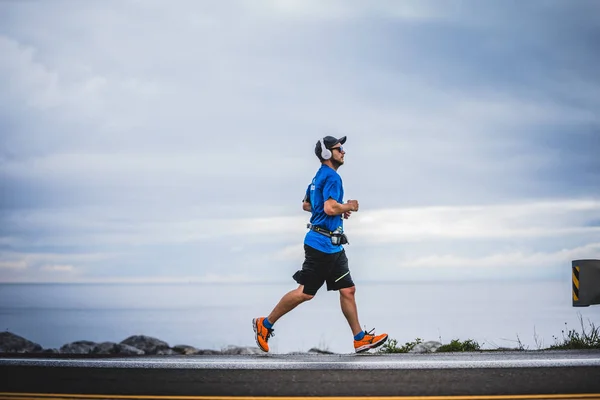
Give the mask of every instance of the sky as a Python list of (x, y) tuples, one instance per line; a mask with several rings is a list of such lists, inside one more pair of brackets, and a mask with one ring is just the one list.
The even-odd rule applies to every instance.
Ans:
[(346, 248), (354, 281), (519, 280), (569, 280), (572, 259), (600, 259), (600, 32), (600, 2), (583, 0), (497, 1), (407, 1), (267, 0), (253, 1), (47, 0), (0, 1), (0, 282), (289, 282), (303, 262), (303, 241), (310, 214), (301, 209), (302, 196), (320, 165), (313, 148), (323, 135), (347, 136), (345, 164), (339, 169), (347, 199), (358, 199), (361, 208), (344, 223), (350, 243)]

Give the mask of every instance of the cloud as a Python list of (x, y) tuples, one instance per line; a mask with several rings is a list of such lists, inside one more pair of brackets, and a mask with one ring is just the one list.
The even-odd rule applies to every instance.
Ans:
[(13, 269), (18, 270), (27, 268), (27, 263), (23, 260), (15, 260), (11, 261), (7, 260), (1, 260), (0, 263), (0, 269)]
[(441, 12), (429, 2), (425, 1), (415, 2), (381, 1), (376, 2), (346, 1), (336, 0), (320, 1), (310, 0), (306, 1), (300, 0), (287, 0), (279, 1), (275, 0), (253, 5), (267, 15), (274, 14), (278, 18), (286, 18), (313, 21), (344, 21), (360, 19), (366, 16), (411, 20), (427, 20), (442, 16)]
[[(26, 106), (43, 110), (54, 107), (60, 104), (61, 100), (61, 95), (58, 86), (58, 78), (57, 74), (49, 70), (43, 65), (34, 61), (34, 56), (35, 50), (31, 47), (23, 46), (15, 40), (5, 36), (0, 35), (0, 51), (6, 56), (0, 66), (1, 75), (3, 76), (2, 85), (8, 95), (4, 99), (11, 98), (19, 103), (23, 102)], [(25, 94), (32, 95), (25, 98)]]
[(294, 261), (301, 260), (304, 256), (304, 251), (302, 243), (298, 243), (298, 244), (286, 246), (276, 252), (272, 253), (272, 259), (276, 261)]
[(594, 227), (587, 226), (588, 221), (600, 211), (600, 202), (596, 200), (567, 200), (557, 201), (472, 206), (426, 207), (380, 210), (368, 212), (363, 216), (356, 215), (358, 222), (355, 235), (370, 241), (387, 242), (398, 242), (428, 239), (438, 237), (450, 239), (469, 239), (476, 240), (494, 238), (541, 238), (549, 236), (560, 236), (592, 233), (600, 231)]
[(213, 284), (264, 283), (264, 280), (244, 274), (211, 274), (196, 276), (171, 276), (167, 275), (153, 276), (123, 276), (95, 277), (85, 276), (75, 269), (67, 267), (71, 266), (48, 266), (48, 268), (43, 268), (36, 277), (29, 276), (24, 278), (3, 280), (3, 282), (47, 283), (75, 283), (98, 284)]
[(62, 273), (71, 273), (75, 271), (75, 268), (71, 265), (45, 265), (40, 268), (41, 271), (55, 272)]
[[(506, 239), (510, 238), (539, 239), (555, 236), (580, 235), (599, 233), (599, 228), (591, 223), (600, 211), (600, 200), (570, 200), (562, 200), (486, 205), (408, 207), (387, 209), (363, 210), (353, 214), (345, 224), (349, 236), (368, 243), (398, 243), (437, 239), (460, 240)], [(105, 213), (86, 209), (79, 210), (75, 209), (58, 212), (52, 210), (31, 212), (5, 220), (18, 231), (30, 231), (46, 232), (57, 228), (62, 234), (44, 238), (45, 244), (61, 246), (94, 243), (98, 245), (114, 245), (120, 243), (147, 245), (163, 243), (192, 243), (217, 239), (232, 239), (242, 237), (244, 241), (259, 243), (300, 237), (304, 234), (310, 214), (300, 211), (300, 206), (291, 216), (280, 216), (253, 218), (207, 218), (173, 210), (168, 214), (162, 215)]]
[[(75, 272), (75, 264), (83, 265), (100, 261), (108, 260), (116, 254), (91, 253), (85, 254), (68, 252), (63, 254), (55, 253), (25, 252), (4, 251), (0, 253), (0, 270), (4, 269), (4, 275), (11, 272), (7, 270), (13, 270), (20, 273), (29, 273), (34, 277), (37, 271), (56, 272)], [(0, 280), (5, 277), (0, 274)]]
[(471, 267), (482, 268), (496, 268), (515, 267), (526, 268), (561, 265), (570, 265), (572, 260), (581, 259), (600, 259), (600, 242), (570, 249), (564, 249), (554, 252), (539, 252), (525, 253), (521, 252), (507, 253), (498, 253), (483, 257), (463, 257), (452, 255), (434, 255), (423, 257), (413, 260), (405, 260), (400, 263), (407, 267), (434, 267), (457, 268)]
[[(312, 152), (318, 137), (325, 134), (347, 135), (347, 163), (340, 170), (348, 198), (358, 198), (362, 209), (346, 223), (355, 257), (365, 263), (375, 247), (386, 256), (377, 262), (392, 265), (397, 259), (449, 264), (524, 260), (596, 243), (600, 168), (598, 156), (600, 85), (594, 66), (598, 64), (596, 3), (580, 1), (576, 7), (558, 2), (484, 4), (477, 1), (444, 2), (350, 1), (181, 2), (175, 5), (151, 1), (0, 3), (0, 106), (0, 209), (0, 259), (4, 278), (25, 279), (45, 265), (72, 265), (83, 279), (144, 279), (219, 275), (216, 265), (227, 266), (237, 277), (244, 262), (264, 272), (277, 262), (291, 268), (299, 257), (308, 214), (301, 212), (299, 202), (318, 165)], [(106, 258), (77, 258), (82, 254), (104, 254)]]

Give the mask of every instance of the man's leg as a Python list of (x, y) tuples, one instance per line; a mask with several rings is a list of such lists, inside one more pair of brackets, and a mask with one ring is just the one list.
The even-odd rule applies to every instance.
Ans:
[(300, 304), (308, 300), (312, 299), (315, 295), (303, 293), (304, 285), (300, 285), (299, 287), (285, 294), (267, 317), (254, 318), (252, 322), (255, 333), (255, 337), (257, 344), (261, 350), (268, 352), (269, 350), (268, 340), (273, 334), (273, 324), (284, 315), (292, 310)]
[(335, 267), (332, 274), (327, 281), (329, 290), (339, 290), (340, 294), (340, 302), (342, 311), (353, 333), (354, 339), (354, 348), (356, 352), (362, 352), (382, 345), (388, 338), (388, 334), (372, 335), (373, 330), (369, 332), (362, 331), (360, 327), (356, 302), (355, 297), (356, 288), (352, 280), (348, 266), (348, 261), (344, 251), (339, 256)]
[(300, 304), (304, 302), (312, 299), (314, 295), (305, 294), (303, 291), (304, 286), (300, 285), (298, 288), (291, 291), (287, 293), (283, 296), (267, 318), (270, 323), (273, 324), (284, 315), (291, 311)]
[(339, 290), (340, 294), (340, 302), (342, 311), (349, 324), (354, 337), (355, 336), (362, 331), (359, 323), (357, 307), (355, 299), (355, 293), (356, 289), (354, 285), (353, 287), (344, 288)]
[(269, 352), (268, 340), (273, 334), (273, 324), (283, 316), (305, 301), (311, 300), (323, 284), (325, 280), (321, 273), (323, 260), (327, 255), (304, 244), (305, 252), (305, 259), (301, 269), (294, 274), (293, 278), (299, 285), (299, 287), (285, 294), (267, 317), (253, 318), (253, 324), (256, 341), (259, 347), (265, 352)]

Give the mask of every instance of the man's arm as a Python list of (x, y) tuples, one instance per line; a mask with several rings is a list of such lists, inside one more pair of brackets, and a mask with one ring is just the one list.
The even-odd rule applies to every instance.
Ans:
[(304, 201), (303, 200), (302, 207), (304, 211), (310, 212), (312, 211), (311, 204), (310, 202)]
[(348, 202), (344, 204), (340, 204), (335, 199), (329, 198), (324, 204), (324, 211), (327, 215), (332, 216), (339, 215), (343, 214), (347, 212), (353, 212), (358, 211), (359, 206), (357, 200), (348, 200)]
[(309, 185), (306, 190), (304, 198), (303, 197), (302, 207), (304, 211), (311, 212), (310, 193), (310, 186), (312, 185)]

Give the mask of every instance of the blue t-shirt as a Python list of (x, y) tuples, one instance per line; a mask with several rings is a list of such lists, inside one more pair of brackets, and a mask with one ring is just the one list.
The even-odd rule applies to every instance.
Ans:
[[(330, 198), (335, 200), (339, 203), (343, 203), (343, 197), (344, 193), (341, 176), (334, 169), (326, 165), (322, 165), (311, 182), (306, 191), (306, 195), (305, 199), (311, 203), (311, 214), (310, 223), (333, 232), (337, 229), (343, 231), (343, 215), (329, 216), (324, 211), (324, 202)], [(333, 253), (341, 251), (344, 247), (341, 245), (333, 245), (330, 238), (313, 230), (309, 230), (305, 237), (304, 243), (316, 249), (326, 253)]]

